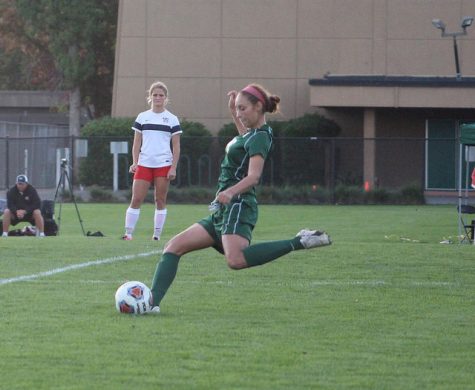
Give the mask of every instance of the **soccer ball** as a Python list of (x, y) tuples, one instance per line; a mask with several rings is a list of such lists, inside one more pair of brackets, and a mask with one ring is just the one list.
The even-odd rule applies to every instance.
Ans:
[(121, 285), (117, 290), (115, 294), (115, 302), (116, 308), (120, 313), (133, 314), (139, 315), (149, 313), (152, 307), (152, 296), (151, 291), (144, 283), (137, 281), (130, 281)]

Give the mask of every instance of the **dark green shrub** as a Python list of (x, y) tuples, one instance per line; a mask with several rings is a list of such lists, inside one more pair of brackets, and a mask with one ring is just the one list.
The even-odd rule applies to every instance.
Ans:
[(79, 182), (84, 185), (88, 186), (93, 185), (108, 186), (112, 187), (113, 183), (113, 156), (110, 152), (110, 141), (127, 141), (129, 145), (128, 149), (129, 151), (128, 155), (119, 155), (119, 188), (127, 188), (131, 180), (128, 170), (130, 164), (132, 160), (131, 154), (134, 132), (130, 129), (134, 122), (135, 118), (130, 117), (118, 118), (104, 117), (102, 118), (88, 122), (81, 130), (81, 137), (88, 137), (88, 156), (80, 161), (79, 176)]
[(364, 204), (364, 193), (362, 187), (352, 186), (336, 185), (334, 192), (334, 202), (337, 204)]
[(333, 121), (328, 119), (317, 113), (307, 113), (300, 117), (295, 118), (288, 121), (284, 124), (281, 135), (285, 137), (334, 137), (338, 136), (342, 129)]
[[(61, 190), (63, 189), (60, 189), (58, 195), (57, 202), (62, 202), (66, 203), (75, 201), (79, 203), (83, 202), (84, 201), (82, 197), (78, 195), (73, 194), (67, 189)], [(74, 195), (74, 199), (73, 200), (73, 195)]]
[(264, 204), (315, 204), (330, 203), (330, 192), (323, 188), (317, 188), (310, 186), (259, 186), (257, 189), (257, 196), (259, 203)]
[(224, 149), (229, 142), (230, 141), (238, 134), (235, 124), (233, 122), (226, 124), (218, 131), (219, 143), (219, 144), (223, 151), (224, 153)]
[(324, 167), (330, 165), (331, 151), (331, 146), (330, 141), (320, 138), (325, 137), (335, 137), (340, 133), (341, 129), (335, 122), (325, 118), (317, 113), (312, 114), (306, 114), (301, 117), (289, 120), (283, 128), (281, 133), (282, 137), (294, 138), (293, 142), (285, 142), (280, 145), (282, 157), (282, 170), (285, 181), (290, 184), (294, 184), (306, 182), (318, 185), (324, 185), (328, 179)]
[(416, 184), (412, 184), (402, 188), (400, 191), (400, 202), (404, 204), (424, 204), (425, 202), (424, 192), (420, 185)]
[(215, 197), (216, 188), (204, 187), (199, 187), (195, 186), (183, 187), (170, 186), (168, 197), (168, 203), (182, 203), (205, 204), (209, 204)]
[(90, 198), (91, 202), (113, 202), (117, 201), (117, 198), (116, 198), (111, 190), (103, 188), (97, 186), (93, 186), (90, 190)]
[(182, 120), (181, 125), (183, 132), (181, 137), (180, 146), (181, 152), (177, 175), (177, 183), (179, 186), (186, 185), (202, 185), (211, 183), (211, 179), (209, 173), (209, 165), (210, 161), (209, 156), (213, 142), (213, 138), (210, 131), (201, 123)]
[(386, 204), (390, 203), (394, 199), (394, 195), (392, 194), (387, 190), (383, 188), (376, 188), (372, 190), (364, 193), (365, 203), (372, 204)]
[[(119, 188), (129, 188), (133, 179), (128, 170), (132, 160), (132, 149), (134, 132), (130, 129), (136, 117), (118, 118), (105, 117), (90, 122), (81, 129), (81, 136), (88, 137), (88, 157), (81, 161), (79, 175), (80, 183), (88, 186), (93, 185), (112, 186), (113, 182), (112, 172), (113, 168), (113, 158), (110, 152), (110, 141), (128, 141), (128, 155), (119, 155)], [(183, 134), (181, 140), (181, 157), (179, 165), (178, 180), (184, 184), (194, 184), (194, 180), (201, 177), (200, 172), (192, 172), (191, 167), (198, 167), (201, 156), (208, 154), (213, 140), (209, 131), (201, 123), (184, 120), (180, 123), (183, 129)]]

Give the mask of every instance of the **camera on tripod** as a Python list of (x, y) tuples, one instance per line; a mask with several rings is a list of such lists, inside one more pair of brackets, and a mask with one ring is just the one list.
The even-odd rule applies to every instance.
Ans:
[(57, 184), (56, 190), (54, 198), (54, 203), (57, 203), (59, 200), (59, 211), (57, 221), (58, 219), (58, 235), (59, 235), (61, 223), (61, 214), (63, 201), (65, 196), (66, 181), (69, 187), (69, 193), (72, 200), (74, 204), (76, 211), (81, 227), (84, 236), (86, 236), (83, 225), (83, 221), (82, 221), (73, 191), (73, 187), (70, 178), (68, 174), (68, 158), (62, 158), (60, 162), (61, 170), (61, 174), (59, 180)]

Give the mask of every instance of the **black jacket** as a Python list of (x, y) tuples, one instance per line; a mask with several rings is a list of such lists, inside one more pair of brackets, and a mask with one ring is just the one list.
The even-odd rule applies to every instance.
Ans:
[(26, 210), (27, 213), (32, 213), (36, 209), (41, 209), (41, 201), (39, 196), (36, 190), (32, 185), (28, 184), (28, 185), (23, 193), (19, 191), (16, 185), (10, 189), (7, 193), (7, 206), (13, 214), (20, 209)]

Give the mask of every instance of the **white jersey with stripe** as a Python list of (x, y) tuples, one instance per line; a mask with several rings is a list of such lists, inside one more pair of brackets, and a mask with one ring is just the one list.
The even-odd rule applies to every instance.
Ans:
[(173, 157), (170, 143), (172, 137), (182, 133), (178, 118), (167, 110), (160, 113), (156, 113), (151, 110), (139, 113), (132, 127), (133, 130), (142, 134), (142, 143), (138, 160), (138, 164), (142, 166), (153, 168), (168, 166), (172, 164)]

